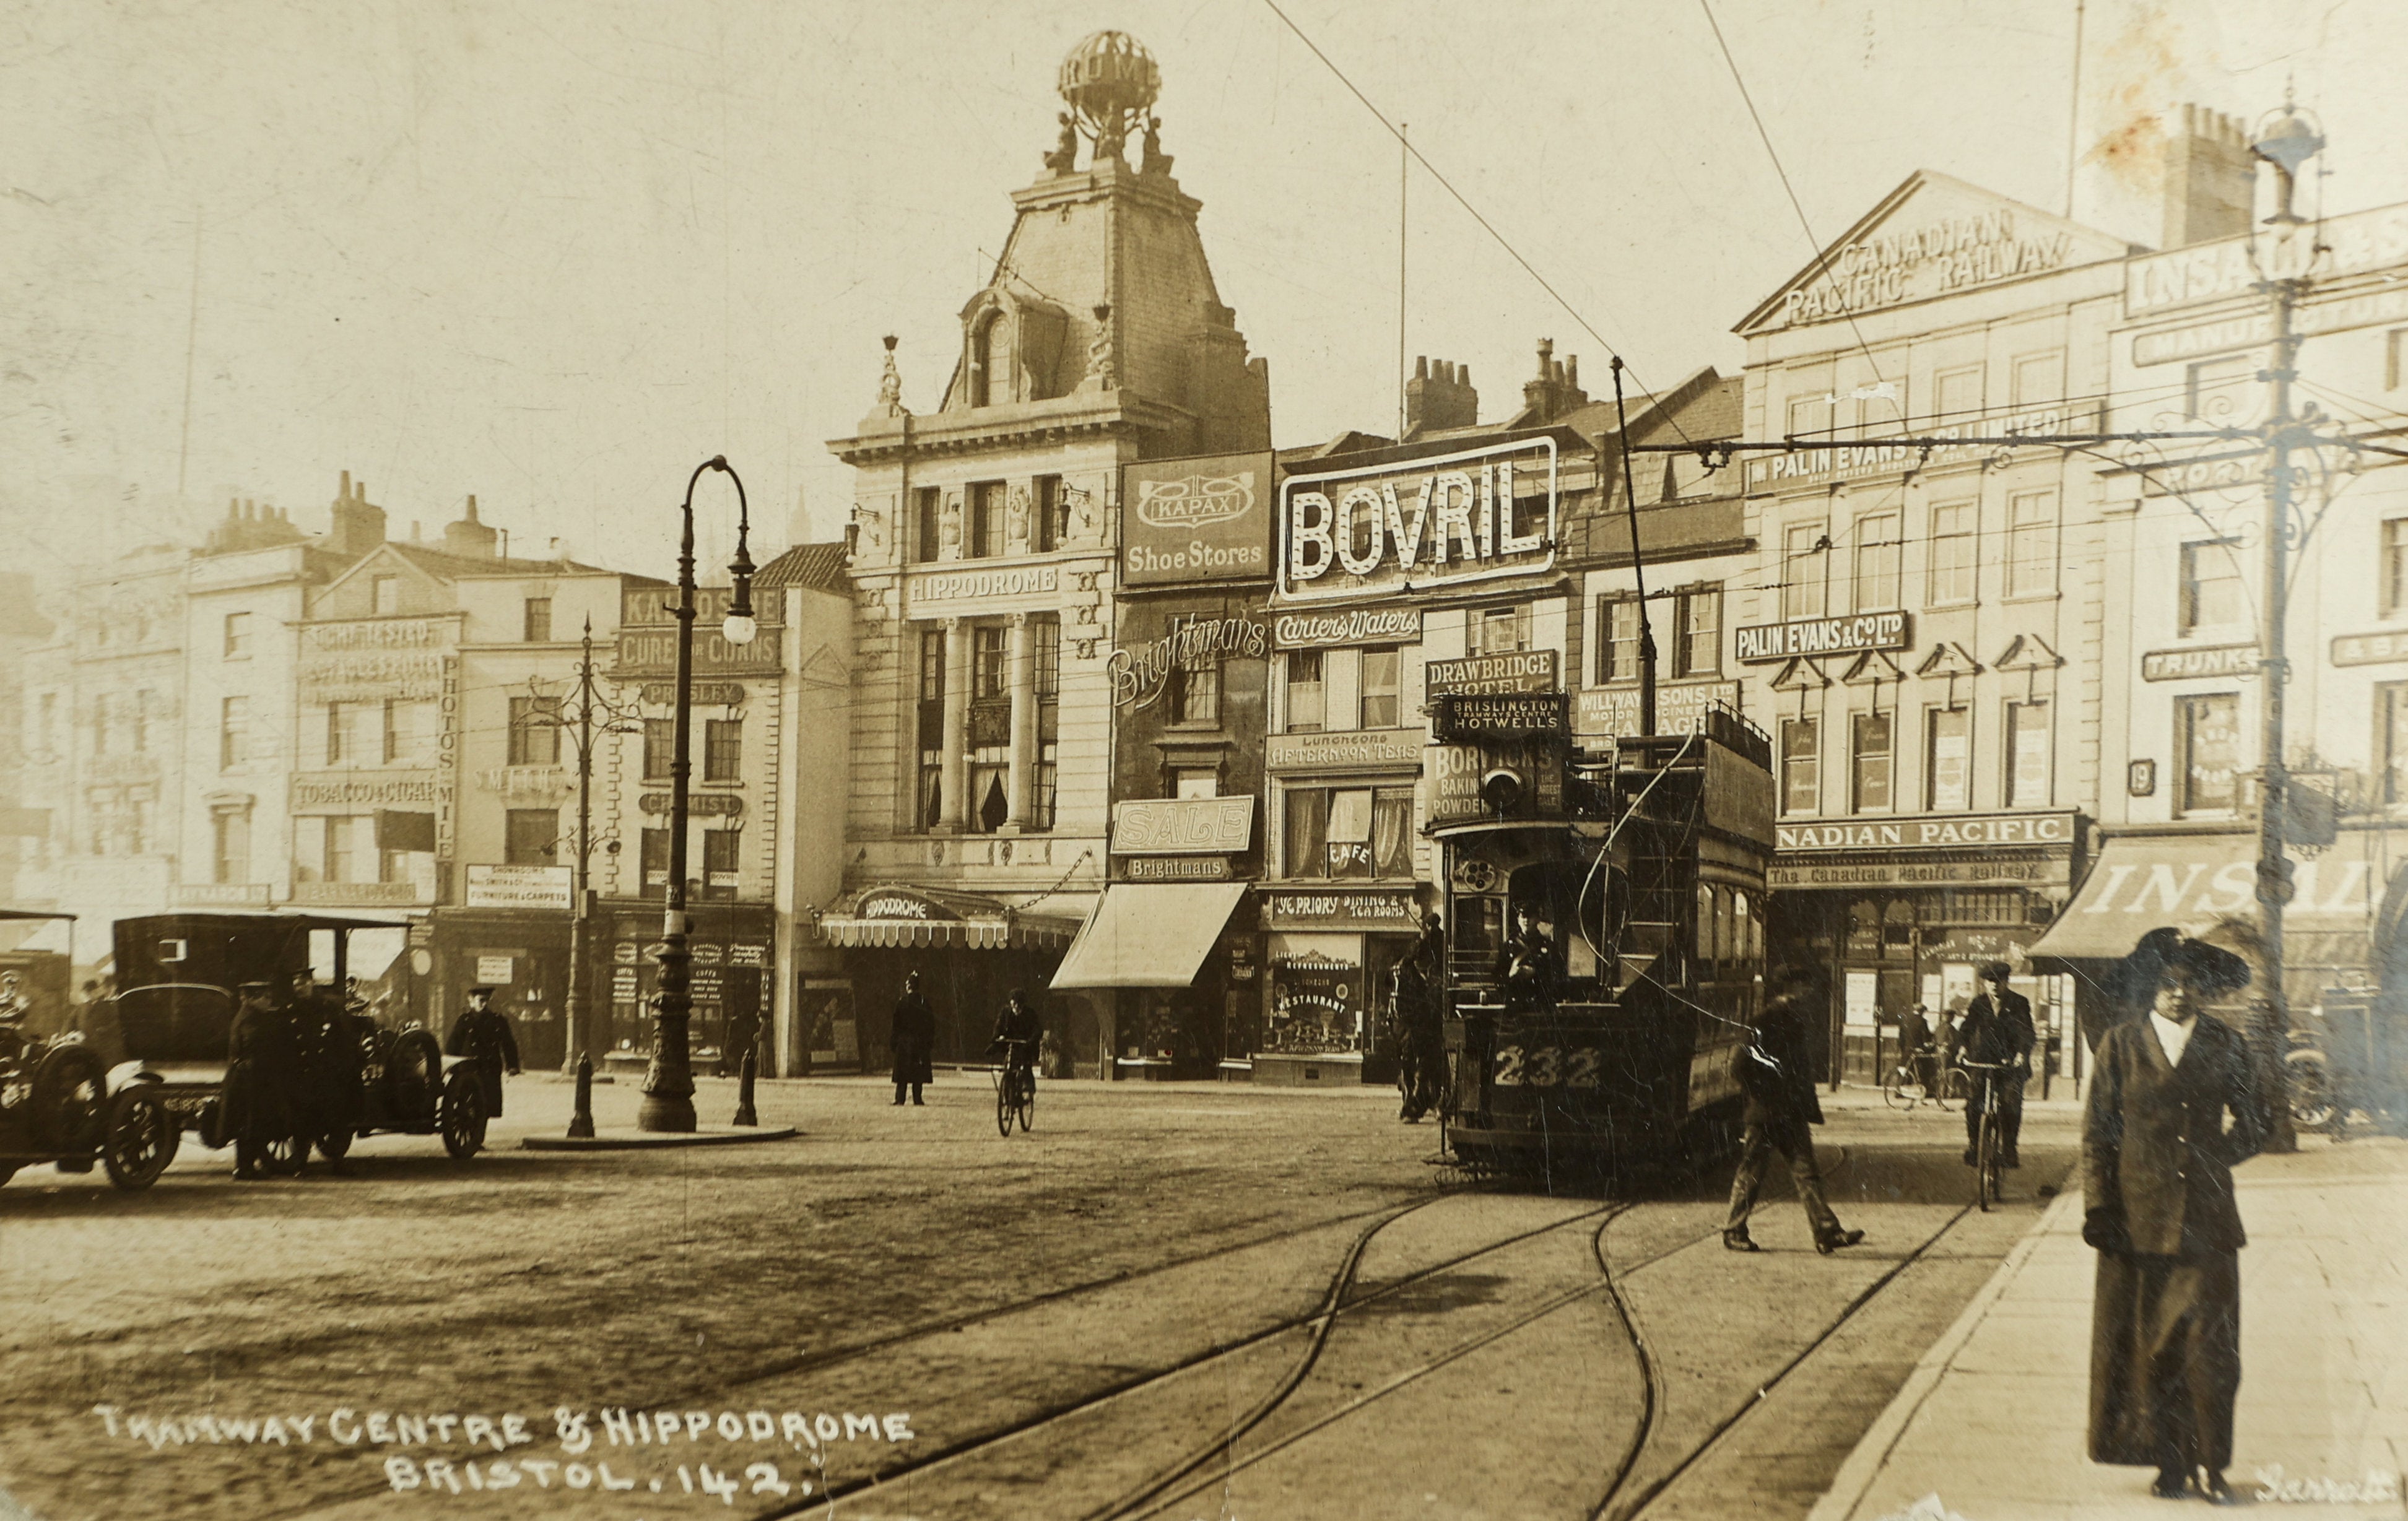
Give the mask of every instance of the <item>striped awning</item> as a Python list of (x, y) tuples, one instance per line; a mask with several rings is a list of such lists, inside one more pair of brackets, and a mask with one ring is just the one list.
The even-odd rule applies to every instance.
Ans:
[(836, 947), (886, 949), (1057, 950), (1069, 945), (1081, 927), (1077, 919), (1020, 912), (997, 898), (949, 890), (892, 883), (865, 888), (852, 895), (840, 910), (820, 916), (816, 926), (821, 943)]

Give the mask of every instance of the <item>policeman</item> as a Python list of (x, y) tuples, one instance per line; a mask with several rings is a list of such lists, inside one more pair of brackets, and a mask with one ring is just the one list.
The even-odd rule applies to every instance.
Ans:
[(302, 1065), (300, 1043), (288, 1008), (278, 1001), (272, 983), (253, 981), (237, 989), (238, 1007), (229, 1036), (229, 1066), (223, 1098), (225, 1130), (236, 1141), (236, 1178), (258, 1179), (270, 1142), (294, 1141), (299, 1129), (295, 1116)]
[(466, 1058), (473, 1066), (484, 1098), (488, 1119), (503, 1113), (503, 1071), (514, 1076), (521, 1073), (521, 1060), (515, 1038), (507, 1018), (492, 1007), (493, 986), (471, 987), (467, 1008), (452, 1026), (446, 1047), (447, 1055)]
[(306, 1090), (298, 1118), (303, 1132), (328, 1156), (337, 1176), (349, 1176), (352, 1172), (346, 1159), (349, 1144), (366, 1121), (364, 1022), (329, 993), (321, 993), (308, 970), (294, 973), (288, 1007), (301, 1051)]

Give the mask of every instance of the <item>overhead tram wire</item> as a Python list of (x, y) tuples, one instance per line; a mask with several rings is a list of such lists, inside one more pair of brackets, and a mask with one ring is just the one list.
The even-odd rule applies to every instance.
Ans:
[[(1400, 145), (1509, 255), (1563, 310), (1606, 351), (1610, 359), (1622, 360), (1620, 352), (1418, 149), (1412, 146), (1406, 135), (1392, 122), (1274, 0), (1263, 2)], [(1641, 393), (1653, 406), (1661, 409), (1663, 398), (1637, 376), (1635, 366), (1622, 361)], [(1676, 418), (1666, 412), (1664, 417), (1685, 442), (1689, 438)]]

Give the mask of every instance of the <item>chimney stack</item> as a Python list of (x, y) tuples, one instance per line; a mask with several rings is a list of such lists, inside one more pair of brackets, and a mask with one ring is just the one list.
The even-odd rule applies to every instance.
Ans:
[(354, 559), (370, 552), (385, 541), (386, 512), (367, 501), (364, 480), (354, 484), (348, 470), (342, 472), (338, 496), (333, 504), (328, 547), (339, 554)]
[(1406, 434), (1410, 437), (1423, 433), (1475, 426), (1479, 401), (1468, 367), (1441, 359), (1434, 363), (1426, 356), (1417, 358), (1414, 374), (1406, 386)]
[(1543, 425), (1587, 403), (1589, 398), (1577, 383), (1577, 356), (1562, 361), (1555, 360), (1551, 337), (1538, 341), (1537, 377), (1524, 385), (1524, 425)]
[(471, 494), (467, 496), (464, 519), (446, 524), (443, 531), (442, 552), (458, 557), (492, 559), (496, 555), (497, 531), (479, 521), (477, 497)]
[(2194, 104), (2184, 104), (2171, 127), (2164, 164), (2162, 249), (2172, 250), (2208, 240), (2241, 235), (2248, 230), (2254, 199), (2255, 169), (2244, 129), (2239, 120)]

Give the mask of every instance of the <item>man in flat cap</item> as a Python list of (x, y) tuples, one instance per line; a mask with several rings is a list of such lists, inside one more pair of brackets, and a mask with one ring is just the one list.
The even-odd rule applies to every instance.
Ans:
[(489, 1120), (503, 1113), (503, 1072), (519, 1075), (522, 1064), (515, 1038), (506, 1016), (492, 1007), (493, 986), (473, 986), (469, 991), (467, 1008), (454, 1024), (446, 1045), (447, 1054), (467, 1059), (477, 1072)]
[[(1980, 968), (1981, 991), (1969, 1004), (1956, 1033), (1958, 1059), (2001, 1069), (1988, 1091), (1998, 1103), (2003, 1167), (2019, 1168), (2018, 1144), (2028, 1063), (2037, 1037), (2028, 999), (2010, 988), (2010, 965), (1995, 960)], [(1976, 1070), (1965, 1111), (1968, 1143), (1963, 1156), (1966, 1166), (1975, 1166), (1985, 1089)]]
[(2240, 1366), (2238, 1249), (2246, 1243), (2229, 1169), (2258, 1150), (2263, 1129), (2246, 1043), (2240, 1032), (2201, 1012), (2207, 1000), (2248, 984), (2251, 969), (2238, 956), (2169, 928), (2150, 931), (2124, 964), (2123, 982), (2145, 1011), (2108, 1029), (2098, 1043), (2086, 1119), (2082, 1177), (2086, 1241), (2097, 1250), (2087, 1438), (2089, 1458), (2098, 1463), (2156, 1467), (2155, 1495), (2180, 1499), (2189, 1488), (2218, 1502), (2231, 1499), (2222, 1471), (2229, 1462)]

